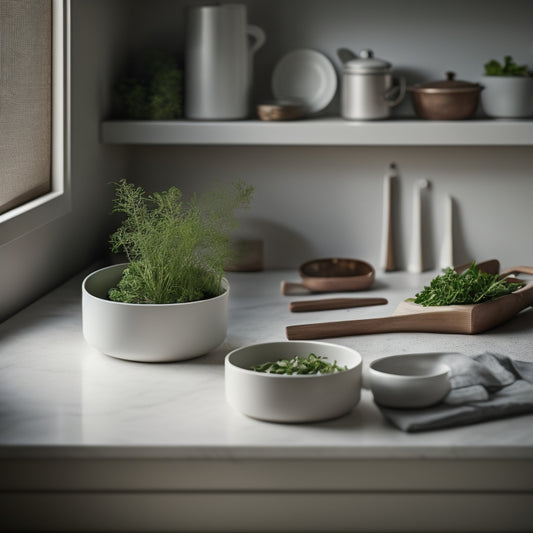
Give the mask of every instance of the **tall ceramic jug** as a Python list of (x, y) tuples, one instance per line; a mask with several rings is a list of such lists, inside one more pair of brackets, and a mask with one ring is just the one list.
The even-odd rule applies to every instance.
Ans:
[(245, 118), (249, 115), (252, 78), (253, 55), (265, 43), (265, 34), (261, 28), (247, 24), (246, 6), (239, 4), (191, 6), (187, 13), (186, 61), (185, 66), (185, 114), (187, 118), (201, 120), (232, 120)]

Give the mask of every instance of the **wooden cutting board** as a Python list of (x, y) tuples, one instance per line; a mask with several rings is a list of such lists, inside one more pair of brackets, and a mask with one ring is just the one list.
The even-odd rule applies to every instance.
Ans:
[[(523, 309), (533, 304), (533, 281), (524, 287), (508, 295), (503, 296), (495, 300), (479, 304), (465, 305), (435, 306), (427, 307), (411, 302), (401, 302), (392, 316), (379, 318), (320, 323), (288, 326), (286, 330), (287, 339), (292, 340), (317, 339), (365, 334), (370, 334), (392, 332), (421, 332), (475, 334), (486, 331), (507, 321)], [(522, 273), (533, 274), (533, 267), (520, 266), (502, 272), (502, 276), (514, 273)]]

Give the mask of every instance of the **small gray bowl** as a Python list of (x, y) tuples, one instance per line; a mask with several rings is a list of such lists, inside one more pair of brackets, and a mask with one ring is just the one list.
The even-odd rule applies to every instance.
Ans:
[(450, 390), (449, 367), (441, 362), (436, 354), (411, 354), (384, 357), (373, 361), (369, 367), (370, 386), (376, 403), (383, 406), (397, 408), (421, 408), (433, 405), (441, 401)]

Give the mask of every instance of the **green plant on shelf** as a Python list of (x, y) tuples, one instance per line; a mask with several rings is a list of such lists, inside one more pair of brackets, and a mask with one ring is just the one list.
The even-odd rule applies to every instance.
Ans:
[(485, 75), (490, 76), (531, 76), (532, 72), (528, 70), (527, 65), (518, 65), (510, 55), (505, 55), (503, 64), (494, 59), (491, 60), (484, 65), (485, 71)]
[(162, 120), (177, 119), (183, 117), (183, 72), (175, 58), (169, 54), (157, 51), (147, 51), (136, 57), (135, 66), (128, 69), (128, 73), (121, 78), (114, 89), (115, 110), (118, 118), (122, 118), (138, 120)]

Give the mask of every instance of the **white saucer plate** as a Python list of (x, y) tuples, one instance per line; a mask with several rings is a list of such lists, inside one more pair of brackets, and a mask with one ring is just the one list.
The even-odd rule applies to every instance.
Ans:
[(283, 56), (275, 66), (272, 77), (272, 88), (275, 98), (279, 99), (297, 101), (303, 105), (310, 114), (323, 110), (331, 101), (335, 95), (337, 87), (337, 77), (335, 69), (332, 63), (324, 54), (312, 49), (297, 49)]

